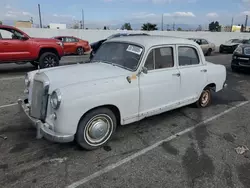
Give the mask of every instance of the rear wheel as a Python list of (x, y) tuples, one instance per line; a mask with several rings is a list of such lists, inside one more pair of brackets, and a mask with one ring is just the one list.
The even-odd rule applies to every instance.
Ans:
[(50, 52), (46, 52), (42, 54), (39, 59), (39, 64), (40, 68), (48, 68), (52, 67), (59, 66), (59, 60), (58, 56), (54, 53)]
[(202, 92), (199, 99), (196, 103), (196, 106), (199, 108), (203, 108), (208, 107), (211, 103), (211, 98), (212, 100), (211, 95), (211, 89), (208, 87), (206, 87)]
[(82, 47), (78, 47), (77, 50), (77, 54), (80, 55), (84, 55), (84, 49)]
[(210, 56), (212, 52), (212, 50), (213, 49), (209, 48), (206, 54), (208, 56)]
[(109, 141), (116, 129), (117, 123), (117, 122), (116, 118), (114, 114), (110, 109), (106, 108), (99, 108), (89, 112), (80, 120), (77, 131), (76, 136), (76, 140), (79, 145), (83, 148), (87, 150), (93, 150), (98, 148), (104, 145)]

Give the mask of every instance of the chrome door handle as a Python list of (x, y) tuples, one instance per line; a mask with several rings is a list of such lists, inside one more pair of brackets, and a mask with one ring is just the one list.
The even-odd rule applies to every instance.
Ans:
[(175, 74), (171, 74), (174, 76), (178, 76), (179, 78), (180, 74), (181, 73), (177, 73)]
[(206, 71), (208, 70), (205, 69), (201, 70), (201, 72), (208, 72)]

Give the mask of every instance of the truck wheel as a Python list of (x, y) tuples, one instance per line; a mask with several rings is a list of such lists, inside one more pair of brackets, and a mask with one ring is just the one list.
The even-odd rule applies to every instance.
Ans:
[(206, 56), (210, 56), (212, 52), (212, 50), (213, 49), (209, 48), (206, 54)]
[(93, 150), (98, 148), (102, 146), (108, 142), (112, 136), (116, 129), (117, 123), (116, 117), (112, 111), (106, 108), (99, 108), (89, 112), (80, 120), (77, 131), (76, 136), (76, 140), (79, 145), (83, 148), (87, 150)]
[(80, 55), (84, 55), (84, 49), (82, 47), (78, 47), (77, 50), (77, 54)]
[(196, 103), (196, 106), (199, 108), (203, 108), (208, 107), (211, 103), (212, 98), (211, 97), (211, 89), (208, 87), (206, 87), (202, 92), (199, 99)]
[(59, 60), (58, 56), (54, 53), (50, 52), (46, 52), (42, 54), (39, 59), (39, 64), (40, 68), (45, 68), (54, 67), (59, 65)]

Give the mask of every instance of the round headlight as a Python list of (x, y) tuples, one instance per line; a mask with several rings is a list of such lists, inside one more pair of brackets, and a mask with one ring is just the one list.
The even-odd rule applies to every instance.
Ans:
[(58, 109), (61, 103), (61, 97), (62, 99), (61, 94), (59, 90), (56, 90), (52, 92), (50, 99), (50, 101), (52, 108), (57, 109)]
[(28, 75), (29, 74), (26, 74), (25, 79), (25, 86), (28, 87), (29, 87), (30, 81)]

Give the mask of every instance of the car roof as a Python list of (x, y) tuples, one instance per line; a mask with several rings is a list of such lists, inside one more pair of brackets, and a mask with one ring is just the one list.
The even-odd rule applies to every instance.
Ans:
[(6, 25), (0, 25), (0, 28), (5, 29), (3, 28), (8, 29), (17, 29), (15, 27)]
[(145, 48), (149, 48), (152, 46), (166, 44), (189, 44), (193, 45), (198, 46), (197, 43), (191, 40), (185, 38), (168, 36), (164, 36), (154, 35), (146, 36), (140, 35), (142, 36), (129, 36), (125, 37), (113, 38), (106, 42), (122, 42), (135, 43), (144, 46)]

